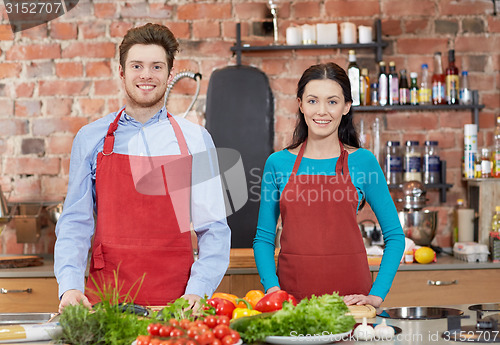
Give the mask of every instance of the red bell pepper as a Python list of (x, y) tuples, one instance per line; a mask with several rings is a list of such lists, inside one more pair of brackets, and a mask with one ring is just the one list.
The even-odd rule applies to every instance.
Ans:
[(279, 290), (272, 293), (268, 294), (259, 300), (253, 309), (263, 312), (271, 312), (276, 311), (282, 309), (283, 303), (286, 301), (293, 304), (295, 306), (298, 304), (294, 296), (290, 294), (283, 290)]
[(234, 304), (230, 301), (226, 299), (220, 298), (212, 298), (207, 300), (207, 304), (215, 308), (215, 311), (216, 315), (225, 315), (229, 317), (230, 320), (232, 317), (233, 310), (236, 308)]

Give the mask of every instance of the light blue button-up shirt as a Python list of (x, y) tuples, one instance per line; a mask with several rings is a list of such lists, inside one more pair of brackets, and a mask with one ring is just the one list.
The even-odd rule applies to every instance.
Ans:
[[(118, 113), (112, 113), (81, 128), (74, 140), (71, 154), (68, 191), (64, 204), (63, 212), (56, 225), (56, 241), (54, 255), (54, 270), (59, 286), (59, 297), (70, 288), (84, 291), (86, 271), (91, 240), (95, 230), (94, 214), (96, 213), (95, 187), (97, 156), (103, 149), (104, 139), (110, 123), (114, 120)], [(193, 156), (193, 171), (191, 193), (191, 218), (198, 241), (198, 260), (193, 263), (190, 276), (185, 293), (210, 296), (218, 286), (226, 271), (229, 263), (230, 243), (230, 230), (226, 221), (226, 214), (215, 149), (211, 136), (204, 128), (180, 117), (175, 117), (184, 135), (189, 151)], [(116, 132), (113, 152), (123, 154), (143, 156), (177, 155), (180, 151), (171, 123), (168, 119), (166, 110), (163, 108), (143, 125), (123, 111)], [(140, 216), (140, 210), (123, 210), (123, 212), (136, 212)]]

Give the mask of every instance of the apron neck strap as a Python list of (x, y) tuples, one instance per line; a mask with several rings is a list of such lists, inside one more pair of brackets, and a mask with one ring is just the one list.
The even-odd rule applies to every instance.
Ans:
[[(107, 133), (104, 141), (103, 154), (105, 155), (109, 155), (113, 153), (115, 138), (114, 133), (118, 127), (118, 123), (125, 108), (122, 108), (118, 113), (113, 122), (109, 125)], [(179, 145), (181, 154), (184, 155), (188, 155), (189, 153), (186, 141), (181, 129), (177, 122), (170, 113), (167, 112), (167, 116), (172, 126), (177, 140)]]
[(304, 153), (307, 142), (307, 137), (302, 144), (294, 164), (291, 177), (295, 176), (297, 173)]
[[(345, 150), (344, 146), (340, 140), (339, 139), (339, 143), (341, 152), (339, 159), (337, 160), (336, 167), (336, 175), (339, 175), (343, 173), (341, 172), (346, 172), (348, 171), (347, 158), (347, 154), (348, 156), (347, 150)], [(292, 176), (295, 176), (297, 174), (301, 161), (303, 157), (307, 141), (307, 137), (302, 144), (294, 164), (292, 172)]]

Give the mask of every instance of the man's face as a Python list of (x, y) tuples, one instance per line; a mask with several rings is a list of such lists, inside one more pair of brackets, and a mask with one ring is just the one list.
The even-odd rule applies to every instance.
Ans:
[(160, 45), (149, 45), (137, 44), (132, 46), (128, 52), (124, 69), (120, 64), (120, 75), (126, 92), (127, 106), (142, 108), (161, 108), (169, 79), (170, 72), (168, 68), (166, 52)]

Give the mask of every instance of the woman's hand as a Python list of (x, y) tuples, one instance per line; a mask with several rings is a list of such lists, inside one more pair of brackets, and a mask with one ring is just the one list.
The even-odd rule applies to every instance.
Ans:
[(280, 290), (280, 287), (279, 286), (275, 286), (270, 288), (269, 288), (266, 293), (267, 294), (269, 294), (276, 291)]
[(83, 306), (88, 308), (89, 309), (93, 308), (92, 307), (92, 306), (88, 299), (84, 294), (84, 293), (80, 291), (75, 289), (70, 289), (72, 290), (67, 290), (62, 296), (59, 306), (59, 313), (62, 313), (64, 308), (69, 305), (77, 305), (83, 302)]
[(354, 294), (352, 295), (347, 295), (343, 297), (343, 299), (346, 305), (363, 305), (367, 304), (371, 305), (376, 308), (380, 307), (380, 306), (383, 301), (381, 297), (372, 295), (365, 296), (365, 295), (358, 294)]

